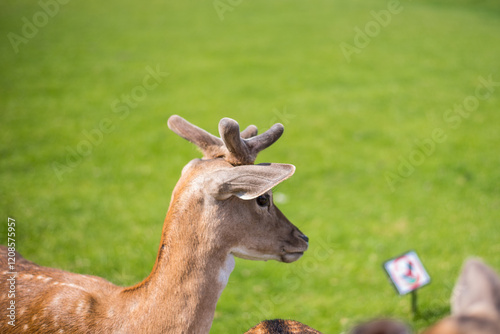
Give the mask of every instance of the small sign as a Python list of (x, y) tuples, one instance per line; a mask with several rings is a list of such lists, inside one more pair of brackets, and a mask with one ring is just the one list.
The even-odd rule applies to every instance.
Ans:
[(383, 266), (389, 276), (397, 291), (400, 295), (404, 295), (430, 283), (431, 279), (415, 251), (410, 251), (400, 256), (386, 261)]

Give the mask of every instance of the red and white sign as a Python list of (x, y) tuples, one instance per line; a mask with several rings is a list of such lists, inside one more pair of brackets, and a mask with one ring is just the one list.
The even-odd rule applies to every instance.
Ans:
[(399, 294), (402, 295), (406, 294), (430, 283), (430, 277), (415, 251), (411, 251), (393, 259), (389, 260), (384, 263), (384, 267)]

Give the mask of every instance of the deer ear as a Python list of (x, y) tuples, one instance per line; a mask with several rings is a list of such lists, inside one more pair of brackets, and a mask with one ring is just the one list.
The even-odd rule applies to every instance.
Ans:
[(493, 270), (478, 259), (469, 259), (464, 266), (461, 274), (454, 288), (453, 295), (451, 303), (453, 315), (489, 315), (496, 318), (500, 318), (500, 278)]
[(209, 190), (214, 197), (219, 200), (223, 200), (228, 198), (233, 195), (245, 200), (249, 200), (257, 197), (265, 193), (281, 182), (290, 177), (295, 172), (295, 166), (288, 164), (264, 163), (263, 164), (238, 166), (231, 168), (216, 171), (210, 175)]

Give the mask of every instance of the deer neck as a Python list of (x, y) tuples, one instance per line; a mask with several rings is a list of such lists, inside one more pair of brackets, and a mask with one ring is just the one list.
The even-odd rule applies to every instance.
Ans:
[[(221, 245), (221, 241), (211, 237), (215, 233), (209, 230), (213, 224), (206, 220), (207, 215), (199, 208), (193, 211), (193, 203), (188, 203), (184, 206), (173, 203), (169, 209), (165, 221), (157, 259), (151, 274), (141, 283), (133, 287), (124, 289), (122, 295), (132, 304), (129, 308), (141, 312), (140, 321), (133, 325), (139, 328), (147, 328), (149, 333), (208, 333), (212, 323), (217, 302), (228, 281), (230, 274), (234, 267), (234, 259), (228, 248)], [(198, 202), (194, 207), (203, 205)]]

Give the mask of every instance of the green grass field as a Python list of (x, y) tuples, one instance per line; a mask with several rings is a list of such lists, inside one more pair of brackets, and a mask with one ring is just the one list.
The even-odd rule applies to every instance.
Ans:
[[(219, 118), (234, 117), (243, 127), (253, 123), (263, 131), (276, 122), (285, 124), (285, 134), (276, 144), (261, 154), (257, 162), (280, 162), (296, 164), (296, 175), (275, 189), (287, 197), (278, 207), (310, 238), (310, 248), (302, 259), (292, 264), (239, 260), (217, 307), (211, 333), (241, 333), (263, 319), (291, 317), (326, 333), (342, 333), (361, 320), (377, 316), (392, 316), (408, 321), (418, 332), (448, 313), (450, 292), (465, 258), (477, 255), (500, 271), (500, 4), (496, 1), (322, 1), (200, 1), (96, 2), (70, 1), (44, 9), (37, 2), (5, 0), (0, 5), (0, 164), (1, 244), (6, 244), (7, 217), (16, 218), (16, 247), (25, 257), (40, 264), (103, 277), (119, 285), (131, 285), (145, 278), (154, 264), (163, 221), (173, 188), (185, 163), (200, 156), (193, 146), (167, 129), (167, 118), (175, 113), (216, 134)], [(382, 261), (411, 249), (417, 250), (432, 277), (432, 284), (419, 291), (420, 317), (412, 319), (409, 296), (398, 298), (383, 272)]]

